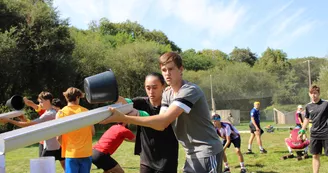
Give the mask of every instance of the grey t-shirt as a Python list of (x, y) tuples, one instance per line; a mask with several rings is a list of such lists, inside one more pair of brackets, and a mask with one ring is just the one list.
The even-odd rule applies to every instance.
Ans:
[(211, 121), (211, 117), (209, 107), (206, 100), (205, 96), (202, 90), (196, 85), (187, 81), (183, 81), (183, 85), (178, 92), (175, 97), (174, 94), (173, 89), (168, 89), (163, 93), (162, 102), (161, 112), (166, 110), (171, 104), (178, 106), (184, 110), (184, 111), (172, 124), (175, 134), (178, 140), (182, 145), (186, 151), (188, 158), (202, 158), (211, 156), (217, 154), (223, 150), (222, 144), (217, 134), (214, 126)]
[[(39, 123), (45, 122), (47, 121), (54, 120), (56, 117), (56, 111), (54, 109), (50, 109), (50, 110), (45, 111), (40, 117), (32, 121), (38, 124)], [(53, 138), (45, 140), (44, 145), (46, 146), (44, 147), (47, 151), (51, 151), (60, 149), (60, 145), (56, 138), (56, 137)]]

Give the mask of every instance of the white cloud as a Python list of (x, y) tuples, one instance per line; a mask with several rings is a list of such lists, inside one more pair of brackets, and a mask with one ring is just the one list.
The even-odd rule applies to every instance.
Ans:
[(128, 0), (123, 0), (119, 1), (115, 0), (111, 0), (107, 1), (103, 0), (81, 0), (75, 1), (55, 0), (54, 2), (55, 6), (65, 6), (78, 15), (86, 21), (97, 20), (102, 17), (106, 17), (110, 20), (116, 22), (121, 22), (128, 19), (132, 21), (138, 21), (139, 23), (146, 17), (147, 13), (151, 8), (155, 8), (156, 14), (147, 14), (157, 16), (162, 19), (169, 17), (173, 17), (179, 19), (182, 24), (188, 25), (194, 29), (207, 32), (213, 37), (218, 36), (226, 36), (234, 32), (236, 28), (244, 16), (246, 11), (244, 7), (239, 4), (237, 0), (227, 1), (229, 2), (204, 0)]
[(159, 6), (163, 7), (161, 13), (165, 13), (161, 16), (167, 17), (168, 16), (172, 16), (181, 20), (181, 22), (190, 26), (197, 30), (204, 31), (209, 33), (210, 37), (215, 37), (219, 36), (222, 37), (226, 37), (230, 34), (234, 32), (238, 26), (241, 23), (246, 12), (246, 8), (239, 4), (237, 0), (230, 1), (229, 0), (227, 4), (222, 1), (218, 1), (202, 0), (204, 1), (196, 0), (180, 0), (176, 1), (172, 0), (159, 0)]

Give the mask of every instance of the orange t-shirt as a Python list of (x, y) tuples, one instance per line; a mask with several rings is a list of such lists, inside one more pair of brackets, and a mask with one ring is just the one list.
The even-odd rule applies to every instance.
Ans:
[[(62, 134), (62, 157), (69, 158), (83, 158), (92, 156), (92, 126), (88, 126), (65, 134)], [(72, 106), (66, 106), (57, 113), (57, 117), (60, 118), (87, 111), (89, 110), (79, 105), (74, 105)]]

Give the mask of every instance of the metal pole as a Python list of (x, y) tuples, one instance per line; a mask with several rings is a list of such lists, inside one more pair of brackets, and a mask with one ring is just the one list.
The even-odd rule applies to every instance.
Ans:
[[(310, 64), (310, 60), (307, 60), (308, 64), (308, 78), (309, 82), (308, 80), (309, 84), (309, 89), (311, 86), (311, 75)], [(310, 98), (310, 103), (312, 100), (310, 96)]]
[(210, 75), (210, 79), (211, 91), (211, 95), (212, 109), (212, 110), (215, 115), (216, 111), (215, 100), (214, 101), (213, 92), (212, 79), (212, 75)]
[(310, 64), (310, 60), (308, 60), (308, 71), (309, 85), (309, 89), (311, 86), (311, 73)]

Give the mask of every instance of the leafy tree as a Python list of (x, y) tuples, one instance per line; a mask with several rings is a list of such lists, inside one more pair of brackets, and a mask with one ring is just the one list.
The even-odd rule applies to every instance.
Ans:
[(155, 42), (149, 42), (141, 41), (139, 42), (135, 42), (128, 44), (122, 46), (116, 49), (111, 50), (110, 55), (107, 56), (104, 63), (107, 67), (112, 69), (114, 72), (119, 85), (120, 95), (127, 97), (143, 96), (145, 95), (144, 86), (144, 80), (146, 75), (151, 72), (159, 72), (159, 68), (158, 59), (160, 55), (166, 52), (171, 50), (169, 45), (164, 46)]
[(318, 79), (318, 81), (316, 82), (320, 88), (320, 93), (322, 98), (327, 99), (328, 97), (328, 67), (326, 66), (322, 66), (321, 69)]
[(70, 37), (68, 29), (68, 24), (66, 20), (60, 20), (57, 11), (46, 3), (42, 1), (24, 0), (15, 1), (1, 0), (0, 3), (1, 11), (0, 9), (1, 16), (6, 16), (0, 20), (0, 30), (3, 40), (0, 52), (1, 59), (5, 59), (10, 58), (10, 61), (5, 61), (7, 66), (13, 69), (6, 72), (6, 76), (2, 79), (5, 83), (0, 87), (0, 91), (6, 94), (0, 95), (0, 100), (4, 100), (14, 94), (22, 94), (35, 95), (42, 90), (56, 91), (70, 84), (70, 78), (73, 74), (71, 68), (67, 68), (67, 65), (71, 64), (71, 54), (74, 47), (74, 44)]
[(261, 57), (257, 62), (257, 64), (256, 64), (258, 68), (263, 69), (271, 73), (275, 74), (279, 76), (286, 74), (286, 72), (290, 70), (291, 69), (291, 65), (288, 61), (287, 56), (287, 54), (281, 50), (277, 49), (275, 49), (267, 48), (265, 52), (263, 52)]
[(183, 59), (183, 65), (186, 70), (191, 70), (195, 71), (202, 70), (207, 70), (215, 66), (213, 62), (215, 60), (211, 57), (205, 56), (204, 55), (200, 53), (195, 53), (197, 52), (193, 49), (189, 49), (189, 50), (184, 51), (181, 55)]
[(296, 73), (295, 70), (292, 70), (288, 72), (287, 73), (284, 77), (284, 79), (279, 82), (278, 88), (277, 88), (273, 99), (274, 103), (281, 104), (296, 104), (305, 103), (309, 100), (300, 100), (305, 97), (303, 97), (299, 98), (299, 88), (300, 90), (299, 83), (299, 77)]
[(303, 87), (308, 88), (309, 86), (308, 82), (309, 78), (308, 71), (308, 59), (310, 62), (310, 66), (311, 78), (312, 82), (315, 81), (317, 81), (322, 67), (323, 66), (327, 65), (327, 60), (326, 58), (310, 57), (305, 57), (301, 58), (296, 58), (287, 60), (291, 63), (292, 68), (295, 70), (296, 74), (300, 77), (300, 81), (298, 82), (302, 85), (300, 86)]
[(257, 60), (257, 57), (255, 53), (251, 52), (251, 50), (249, 48), (245, 49), (246, 48), (241, 48), (235, 47), (231, 53), (229, 55), (229, 60), (237, 62), (243, 62), (249, 64), (251, 66), (253, 66)]

